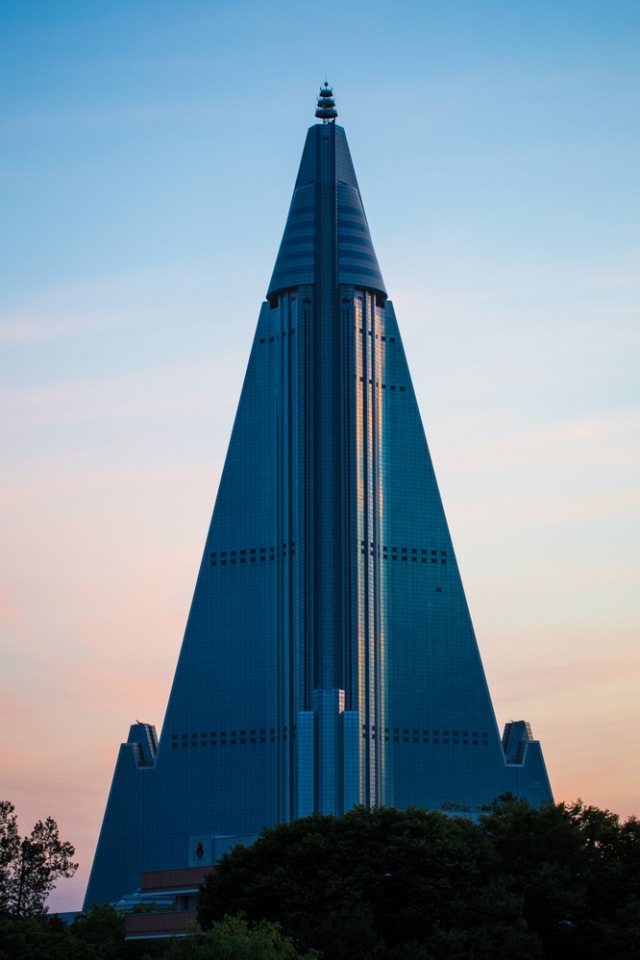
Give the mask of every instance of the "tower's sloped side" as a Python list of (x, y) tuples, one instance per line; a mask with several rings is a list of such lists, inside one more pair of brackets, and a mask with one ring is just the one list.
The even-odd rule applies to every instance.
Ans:
[(541, 754), (528, 729), (520, 749), (505, 753), (502, 745), (393, 307), (390, 300), (381, 305), (374, 293), (342, 288), (343, 317), (353, 362), (347, 387), (349, 418), (355, 428), (350, 439), (353, 535), (358, 544), (357, 561), (353, 563), (348, 599), (353, 615), (349, 642), (351, 670), (344, 678), (348, 709), (357, 709), (359, 724), (360, 789), (362, 802), (461, 810), (477, 817), (479, 808), (507, 790), (541, 804), (552, 797)]
[(252, 836), (268, 825), (316, 811), (339, 814), (355, 803), (412, 805), (467, 811), (471, 816), (506, 790), (540, 804), (551, 796), (540, 748), (526, 723), (511, 724), (501, 742), (392, 305), (386, 295), (343, 129), (330, 122), (309, 130), (278, 258), (259, 320), (158, 749), (149, 728), (135, 728), (119, 759), (85, 903), (118, 899), (135, 889), (139, 872), (185, 866), (195, 836)]
[(283, 297), (281, 307), (274, 311), (265, 302), (260, 315), (157, 752), (153, 768), (138, 769), (128, 744), (121, 748), (85, 903), (116, 900), (137, 887), (140, 872), (185, 865), (191, 836), (211, 834), (245, 836), (292, 817), (292, 771), (294, 696), (292, 636), (297, 604), (296, 483), (292, 455), (297, 461), (296, 419), (291, 406), (296, 404), (299, 327), (296, 302)]
[[(218, 494), (163, 729), (157, 773), (178, 796), (174, 797), (180, 809), (186, 801), (193, 811), (193, 833), (211, 831), (244, 835), (291, 816), (291, 759), (295, 700), (293, 634), (299, 600), (298, 563), (301, 547), (298, 534), (299, 496), (295, 464), (297, 460), (297, 403), (300, 327), (295, 300), (286, 315), (263, 305)], [(193, 783), (193, 764), (198, 765), (197, 788)]]
[(388, 743), (385, 801), (403, 807), (413, 804), (436, 808), (442, 805), (465, 809), (476, 815), (479, 807), (507, 790), (541, 804), (551, 797), (547, 774), (527, 755), (518, 766), (509, 765), (504, 754), (455, 555), (392, 305), (387, 301), (384, 338), (386, 382), (383, 389), (383, 418), (384, 502), (391, 505), (382, 520), (384, 534), (379, 549), (386, 572), (385, 696), (387, 705), (384, 736)]

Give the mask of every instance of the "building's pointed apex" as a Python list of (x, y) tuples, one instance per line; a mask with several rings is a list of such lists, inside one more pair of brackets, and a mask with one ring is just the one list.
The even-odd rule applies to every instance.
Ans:
[(325, 123), (333, 123), (338, 115), (335, 104), (332, 87), (326, 82), (321, 86), (319, 95), (317, 101), (317, 108), (315, 113), (315, 117), (322, 120)]
[(344, 129), (331, 120), (315, 124), (308, 131), (285, 229), (267, 295), (268, 301), (275, 303), (279, 295), (287, 289), (320, 282), (320, 272), (326, 277), (329, 263), (335, 274), (335, 282), (373, 290), (385, 299), (386, 292), (371, 237)]

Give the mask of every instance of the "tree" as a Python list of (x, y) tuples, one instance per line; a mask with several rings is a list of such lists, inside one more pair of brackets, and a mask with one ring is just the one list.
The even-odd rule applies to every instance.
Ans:
[(76, 914), (69, 929), (77, 947), (84, 947), (92, 960), (150, 960), (164, 956), (169, 946), (169, 941), (162, 939), (125, 941), (125, 913), (111, 904), (93, 904), (88, 910)]
[[(200, 897), (198, 919), (204, 928), (228, 915), (244, 911), (252, 923), (261, 919), (280, 923), (285, 934), (292, 937), (301, 949), (319, 949), (326, 960), (346, 960), (411, 956), (456, 960), (461, 957), (481, 956), (534, 958), (539, 955), (537, 938), (530, 936), (521, 918), (521, 900), (497, 889), (488, 897), (487, 886), (494, 868), (491, 844), (475, 824), (466, 819), (418, 809), (368, 808), (358, 807), (340, 818), (318, 814), (264, 831), (251, 847), (238, 847), (222, 859), (215, 872), (207, 878)], [(514, 930), (518, 932), (518, 953), (507, 947)], [(488, 944), (487, 953), (478, 951), (481, 944)]]
[(7, 801), (0, 801), (0, 913), (6, 913), (9, 909), (9, 879), (11, 875), (12, 867), (19, 854), (20, 839), (18, 834), (17, 821), (13, 805)]
[(478, 822), (419, 809), (357, 808), (340, 818), (316, 815), (268, 829), (250, 847), (238, 847), (224, 857), (202, 887), (197, 918), (205, 928), (227, 916), (244, 912), (252, 924), (264, 920), (277, 923), (299, 948), (320, 950), (324, 960), (603, 960), (636, 960), (640, 955), (640, 822), (633, 817), (624, 824), (612, 812), (581, 804), (551, 804), (538, 808), (506, 794), (492, 804)]
[(125, 916), (110, 905), (93, 905), (87, 912), (77, 914), (72, 924), (68, 924), (56, 914), (27, 918), (0, 916), (0, 960), (152, 960), (163, 957), (169, 947), (169, 940), (125, 941)]
[(481, 818), (480, 828), (491, 840), (496, 859), (496, 869), (510, 890), (522, 900), (522, 915), (530, 931), (539, 937), (545, 958), (568, 960), (599, 960), (603, 957), (634, 958), (640, 943), (640, 822), (633, 817), (621, 825), (617, 815), (577, 801), (572, 804), (558, 803), (536, 808), (507, 794), (495, 801), (489, 814)]
[[(174, 939), (164, 957), (168, 960), (303, 960), (296, 950), (291, 939), (283, 936), (278, 925), (262, 921), (254, 925), (249, 925), (243, 916), (230, 916), (215, 924), (205, 934), (195, 930), (183, 939)], [(305, 960), (314, 960), (310, 954)]]
[(61, 840), (57, 823), (51, 818), (36, 823), (29, 835), (21, 839), (18, 832), (14, 805), (7, 801), (0, 801), (0, 909), (5, 913), (18, 918), (46, 915), (46, 899), (53, 889), (58, 877), (72, 877), (79, 864), (71, 862), (75, 851), (71, 843)]

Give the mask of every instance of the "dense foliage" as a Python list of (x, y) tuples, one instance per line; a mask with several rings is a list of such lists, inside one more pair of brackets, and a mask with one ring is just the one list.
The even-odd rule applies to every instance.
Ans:
[(78, 915), (70, 926), (55, 916), (42, 916), (32, 919), (0, 918), (0, 960), (157, 960), (162, 957), (166, 960), (315, 960), (312, 956), (301, 958), (290, 939), (284, 936), (277, 925), (264, 921), (251, 925), (240, 916), (226, 918), (205, 933), (194, 930), (185, 937), (171, 940), (125, 941), (125, 916), (110, 905), (101, 905)]
[(309, 955), (305, 958), (300, 957), (291, 939), (283, 935), (278, 925), (262, 920), (250, 926), (242, 915), (226, 918), (215, 924), (205, 933), (193, 931), (184, 939), (174, 939), (164, 955), (165, 960), (315, 960), (315, 955)]
[(534, 808), (507, 795), (494, 803), (476, 824), (465, 818), (417, 809), (357, 808), (341, 818), (316, 815), (265, 831), (252, 847), (239, 847), (224, 857), (201, 891), (199, 914), (201, 928), (180, 939), (124, 942), (124, 917), (111, 906), (95, 906), (68, 925), (43, 913), (41, 901), (31, 917), (11, 911), (5, 885), (15, 862), (17, 829), (12, 807), (5, 805), (0, 842), (0, 864), (5, 892), (0, 919), (0, 960), (209, 960), (479, 960), (636, 960), (640, 955), (640, 822), (634, 818), (622, 823), (614, 814), (578, 803)]
[(432, 811), (358, 808), (341, 818), (316, 815), (268, 830), (250, 847), (240, 847), (224, 857), (215, 875), (210, 875), (200, 898), (199, 921), (205, 928), (225, 916), (243, 912), (250, 921), (275, 920), (302, 950), (318, 949), (327, 960), (484, 960), (507, 960), (633, 958), (640, 956), (640, 824), (635, 818), (621, 824), (614, 814), (578, 803), (550, 805), (539, 810), (507, 796), (493, 805), (478, 823)]
[(14, 806), (9, 801), (0, 801), (0, 913), (20, 918), (39, 916), (46, 914), (46, 900), (53, 889), (58, 877), (73, 877), (78, 865), (71, 861), (75, 851), (71, 844), (60, 839), (58, 826), (52, 818), (37, 822), (29, 835), (21, 838), (18, 832), (17, 819)]

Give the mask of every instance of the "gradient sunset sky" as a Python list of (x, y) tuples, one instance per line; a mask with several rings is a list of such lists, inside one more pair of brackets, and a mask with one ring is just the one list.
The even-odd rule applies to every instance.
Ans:
[(253, 0), (5, 0), (0, 3), (0, 321), (1, 355), (0, 618), (0, 797), (14, 801), (24, 832), (40, 817), (54, 816), (82, 865), (74, 881), (61, 881), (50, 908), (75, 909), (81, 905), (120, 741), (136, 719), (161, 725), (261, 301), (267, 290), (319, 84), (328, 78), (347, 134), (382, 272), (396, 310), (500, 726), (510, 719), (528, 719), (542, 744), (556, 800), (583, 800), (627, 816), (640, 813), (640, 321), (639, 312), (640, 4), (633, 0), (412, 0), (314, 3)]

